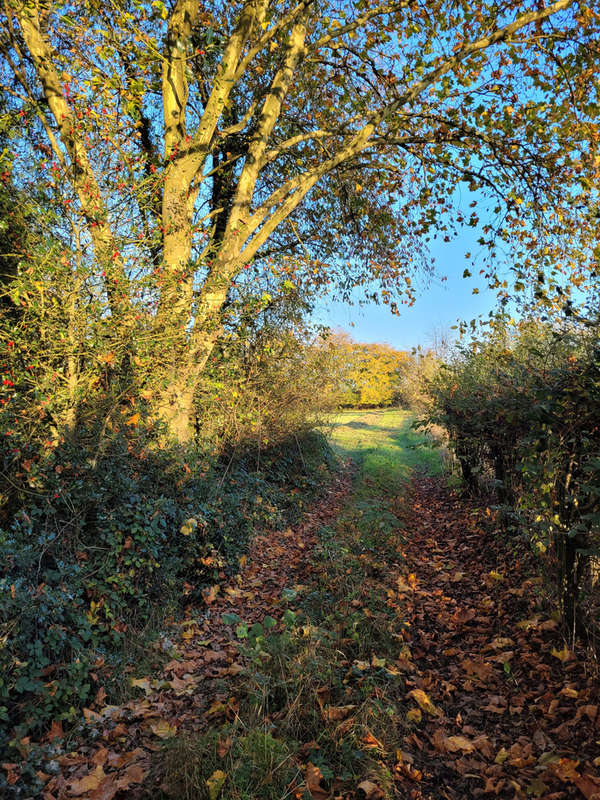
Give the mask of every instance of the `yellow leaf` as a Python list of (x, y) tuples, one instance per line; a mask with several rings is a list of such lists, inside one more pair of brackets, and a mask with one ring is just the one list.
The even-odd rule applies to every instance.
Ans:
[(151, 692), (151, 686), (149, 678), (142, 678), (138, 679), (133, 677), (131, 680), (131, 686), (136, 687), (142, 688), (147, 695)]
[(522, 630), (528, 630), (536, 627), (539, 621), (539, 618), (534, 616), (528, 619), (524, 619), (517, 623), (517, 627)]
[(70, 785), (69, 794), (73, 796), (79, 796), (84, 795), (88, 796), (90, 792), (96, 790), (105, 777), (104, 769), (99, 764), (95, 770), (79, 780), (75, 781)]
[(180, 534), (187, 536), (191, 535), (196, 529), (198, 525), (197, 519), (193, 518), (189, 518), (181, 525), (180, 530)]
[(551, 649), (551, 654), (558, 659), (563, 663), (564, 663), (572, 659), (573, 655), (569, 649), (566, 644), (560, 651), (555, 648)]
[(471, 752), (475, 749), (473, 744), (464, 736), (457, 735), (448, 737), (445, 740), (445, 744), (448, 750), (451, 752), (463, 751), (467, 753)]
[(422, 719), (422, 715), (421, 710), (417, 708), (414, 708), (409, 710), (406, 714), (406, 720), (409, 722), (419, 723)]
[(134, 427), (138, 425), (140, 419), (140, 415), (137, 412), (134, 414), (128, 419), (126, 424), (130, 426)]
[(218, 797), (222, 789), (227, 777), (226, 773), (221, 770), (217, 770), (206, 780), (206, 784), (208, 791), (209, 800), (217, 800)]
[(170, 724), (166, 719), (160, 719), (159, 721), (151, 725), (151, 729), (154, 734), (162, 739), (166, 739), (174, 737), (177, 733), (177, 729), (175, 725)]
[(421, 709), (423, 711), (433, 716), (441, 716), (442, 714), (441, 710), (436, 707), (425, 692), (420, 689), (414, 689), (408, 693), (408, 696), (413, 698), (417, 703)]
[(489, 572), (489, 576), (495, 580), (500, 581), (504, 580), (504, 575), (496, 571), (493, 570)]
[(578, 691), (570, 687), (565, 687), (561, 690), (560, 694), (570, 698), (577, 698), (578, 696)]
[(214, 700), (205, 714), (208, 716), (219, 714), (225, 711), (227, 707), (226, 704), (219, 700)]

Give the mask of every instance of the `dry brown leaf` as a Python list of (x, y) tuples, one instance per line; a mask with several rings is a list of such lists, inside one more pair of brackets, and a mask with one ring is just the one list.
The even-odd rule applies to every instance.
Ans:
[(445, 738), (445, 745), (449, 752), (458, 752), (460, 751), (468, 753), (473, 752), (475, 748), (472, 742), (464, 736), (458, 735)]
[(369, 732), (361, 738), (361, 741), (367, 749), (377, 749), (382, 750), (384, 749), (382, 743), (371, 733)]
[(6, 778), (8, 785), (13, 785), (19, 780), (20, 774), (19, 769), (19, 765), (15, 763), (1, 763), (0, 767), (5, 770), (7, 774)]
[(348, 717), (351, 712), (356, 709), (357, 705), (353, 704), (352, 705), (340, 706), (336, 707), (328, 706), (324, 709), (324, 715), (327, 720), (332, 721), (340, 721)]
[(138, 784), (142, 782), (148, 773), (148, 769), (144, 769), (138, 764), (131, 764), (119, 778), (118, 784), (120, 789), (126, 789), (132, 784)]
[[(115, 775), (108, 775), (97, 788), (87, 796), (89, 800), (112, 800), (121, 788), (117, 780)], [(126, 786), (122, 788), (128, 788)]]
[(110, 752), (108, 756), (108, 765), (114, 768), (119, 769), (129, 764), (146, 756), (145, 751), (140, 748), (136, 748), (135, 750), (123, 753)]
[(63, 728), (61, 722), (53, 721), (51, 725), (50, 729), (46, 735), (44, 736), (43, 741), (52, 742), (56, 738), (64, 738), (64, 733)]
[(573, 781), (577, 787), (586, 799), (587, 800), (600, 800), (600, 778), (587, 772), (585, 775), (577, 777)]
[(329, 792), (321, 786), (321, 781), (323, 777), (321, 770), (316, 766), (310, 762), (306, 766), (305, 779), (307, 788), (312, 798), (316, 800), (326, 800), (329, 796)]
[(481, 680), (487, 680), (493, 672), (493, 666), (489, 663), (468, 658), (462, 661), (461, 665), (468, 675), (475, 676)]
[(217, 743), (217, 753), (220, 758), (224, 758), (229, 751), (233, 741), (233, 737), (227, 737), (225, 738), (220, 738)]
[(107, 760), (109, 753), (108, 748), (102, 747), (94, 753), (91, 759), (92, 763), (96, 765), (104, 766)]
[(358, 790), (364, 793), (364, 800), (381, 800), (381, 798), (384, 798), (384, 793), (379, 786), (369, 780), (364, 780), (357, 786)]

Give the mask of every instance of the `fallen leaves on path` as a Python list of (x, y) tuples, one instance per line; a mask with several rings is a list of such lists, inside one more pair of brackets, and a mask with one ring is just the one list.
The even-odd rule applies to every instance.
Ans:
[(416, 486), (406, 518), (405, 572), (416, 576), (416, 586), (398, 584), (406, 609), (407, 626), (403, 635), (412, 655), (413, 669), (407, 676), (407, 695), (425, 712), (429, 706), (443, 710), (442, 717), (429, 713), (411, 716), (412, 731), (404, 736), (403, 747), (414, 755), (414, 764), (423, 773), (420, 783), (402, 778), (397, 789), (401, 798), (547, 798), (551, 800), (574, 797), (600, 800), (598, 681), (585, 660), (586, 653), (564, 646), (556, 621), (548, 617), (532, 561), (490, 525), (490, 520), (471, 503), (443, 489), (438, 481), (423, 479)]
[[(403, 712), (395, 718), (398, 748), (391, 750), (364, 725), (358, 734), (354, 728), (357, 705), (332, 698), (328, 685), (315, 690), (321, 722), (334, 726), (340, 742), (347, 736), (371, 758), (387, 767), (391, 788), (384, 790), (370, 774), (347, 789), (348, 782), (325, 780), (320, 766), (308, 757), (318, 746), (316, 741), (302, 745), (297, 758), (302, 772), (296, 793), (317, 800), (380, 800), (386, 796), (416, 800), (457, 800), (461, 798), (580, 798), (600, 800), (600, 720), (597, 678), (581, 650), (564, 645), (557, 622), (547, 613), (532, 562), (492, 527), (490, 517), (431, 478), (417, 481), (400, 512), (405, 524), (404, 567), (385, 565), (374, 552), (369, 587), (377, 586), (383, 604), (398, 616), (394, 653), (378, 651), (348, 662), (348, 675), (360, 683), (379, 670), (401, 683)], [(202, 731), (238, 718), (239, 704), (231, 679), (244, 669), (236, 644), (257, 625), (270, 629), (315, 576), (311, 556), (320, 526), (332, 523), (349, 490), (349, 478), (344, 476), (331, 486), (327, 495), (296, 528), (257, 537), (238, 577), (205, 591), (203, 609), (192, 609), (172, 637), (176, 654), (157, 676), (133, 676), (132, 685), (140, 695), (121, 706), (107, 706), (101, 693), (95, 707), (84, 711), (84, 723), (90, 735), (76, 750), (57, 757), (58, 773), (46, 776), (45, 800), (88, 797), (97, 800), (147, 797), (157, 788), (151, 764), (160, 754), (164, 741), (182, 732)], [(215, 800), (226, 790), (227, 773), (217, 769), (207, 782), (207, 793)], [(217, 743), (218, 758), (225, 759), (233, 743), (225, 735)], [(64, 733), (58, 723), (47, 733), (60, 741)], [(10, 780), (19, 765), (2, 764)]]
[[(319, 528), (333, 519), (350, 488), (350, 474), (345, 472), (335, 478), (321, 499), (296, 528), (283, 531), (271, 531), (255, 538), (248, 555), (240, 559), (241, 572), (227, 585), (214, 585), (203, 592), (204, 608), (189, 608), (187, 617), (178, 623), (179, 630), (169, 634), (176, 657), (169, 661), (159, 676), (132, 676), (130, 683), (141, 695), (121, 705), (104, 705), (104, 695), (100, 693), (96, 707), (83, 711), (84, 732), (77, 750), (60, 755), (56, 760), (59, 774), (39, 776), (46, 781), (43, 800), (67, 800), (72, 797), (102, 800), (146, 798), (153, 792), (151, 766), (153, 754), (159, 753), (163, 742), (184, 731), (199, 731), (237, 717), (237, 698), (214, 688), (242, 671), (235, 632), (229, 618), (241, 615), (246, 629), (257, 623), (269, 628), (277, 623), (274, 617), (282, 614), (282, 595), (286, 606), (297, 597), (311, 568), (308, 558)], [(217, 770), (207, 782), (207, 793), (212, 800), (220, 796), (226, 779), (225, 773)], [(343, 720), (353, 709), (328, 707), (324, 713), (332, 719)], [(19, 764), (3, 764), (5, 772), (17, 780)], [(55, 724), (49, 732), (59, 743), (64, 735), (61, 725)], [(328, 791), (319, 790), (312, 774), (313, 797), (328, 797)], [(223, 739), (217, 747), (222, 758), (226, 755), (231, 742)], [(187, 520), (185, 534), (191, 533), (196, 520)]]

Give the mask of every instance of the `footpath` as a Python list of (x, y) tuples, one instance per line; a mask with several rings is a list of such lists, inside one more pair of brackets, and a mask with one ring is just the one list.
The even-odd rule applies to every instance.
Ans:
[(380, 800), (384, 798), (600, 798), (600, 725), (597, 666), (583, 650), (567, 646), (548, 608), (532, 563), (494, 530), (493, 515), (447, 489), (440, 478), (418, 477), (404, 495), (377, 495), (374, 488), (358, 494), (349, 474), (343, 473), (297, 528), (257, 537), (238, 577), (205, 591), (205, 604), (168, 633), (169, 656), (160, 675), (132, 675), (133, 698), (119, 706), (104, 705), (101, 699), (84, 713), (80, 739), (60, 743), (54, 771), (46, 776), (44, 800), (170, 797), (205, 800)]

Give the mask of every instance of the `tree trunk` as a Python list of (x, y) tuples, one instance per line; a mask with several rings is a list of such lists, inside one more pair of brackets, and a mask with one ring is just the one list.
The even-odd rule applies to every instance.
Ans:
[(167, 389), (163, 395), (157, 401), (155, 409), (155, 416), (166, 428), (167, 439), (181, 445), (188, 445), (193, 442), (195, 430), (194, 423), (194, 386), (190, 386), (187, 381), (180, 382), (175, 381)]

